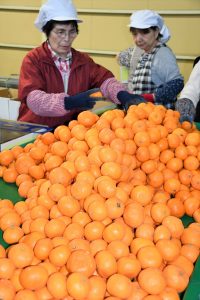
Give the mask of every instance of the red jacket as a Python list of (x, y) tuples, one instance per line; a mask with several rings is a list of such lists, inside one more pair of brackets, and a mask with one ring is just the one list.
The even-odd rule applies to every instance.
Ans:
[[(64, 117), (45, 117), (34, 114), (26, 105), (26, 99), (29, 93), (34, 90), (40, 90), (49, 93), (64, 93), (64, 84), (61, 75), (52, 58), (46, 42), (44, 42), (41, 46), (32, 50), (27, 54), (22, 63), (20, 74), (18, 96), (21, 102), (18, 120), (21, 121), (46, 125), (54, 127), (64, 123), (70, 120), (71, 114), (67, 115)], [(72, 62), (68, 85), (68, 94), (73, 95), (94, 88), (100, 87), (105, 80), (115, 76), (105, 68), (95, 63), (87, 54), (79, 52), (72, 48)]]

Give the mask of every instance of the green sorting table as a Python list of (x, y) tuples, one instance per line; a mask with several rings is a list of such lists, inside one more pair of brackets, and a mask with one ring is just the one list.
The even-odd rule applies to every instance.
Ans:
[[(195, 268), (191, 277), (190, 280), (189, 284), (186, 291), (181, 295), (180, 296), (182, 300), (200, 300), (200, 256), (195, 265)], [(0, 181), (0, 198), (3, 199), (8, 199), (12, 200), (13, 204), (24, 199), (19, 196), (17, 191), (17, 187), (15, 184), (11, 184), (5, 183), (1, 178)], [(184, 226), (187, 227), (193, 220), (191, 217), (185, 216), (182, 219)], [(2, 232), (0, 229), (0, 244), (2, 244), (5, 248), (8, 246), (5, 242), (2, 237)]]

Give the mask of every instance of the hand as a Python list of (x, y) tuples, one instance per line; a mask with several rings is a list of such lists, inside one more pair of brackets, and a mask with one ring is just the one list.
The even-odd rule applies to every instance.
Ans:
[(129, 106), (133, 105), (137, 105), (141, 103), (145, 103), (147, 102), (142, 96), (135, 94), (130, 94), (129, 92), (125, 91), (120, 91), (117, 95), (117, 97), (120, 102), (123, 109), (127, 111), (129, 107)]
[(183, 115), (179, 117), (181, 118), (179, 119), (180, 123), (182, 123), (186, 121), (192, 123), (194, 122), (192, 121), (194, 121), (192, 116)]
[(95, 89), (91, 89), (85, 92), (80, 93), (73, 96), (69, 96), (65, 97), (64, 101), (65, 109), (68, 110), (76, 109), (81, 110), (88, 110), (93, 108), (93, 107), (96, 103), (96, 101), (101, 99), (102, 101), (103, 97), (101, 95), (100, 90), (97, 88), (93, 88)]
[(180, 123), (187, 121), (191, 123), (194, 121), (195, 114), (196, 110), (192, 101), (186, 98), (181, 98), (183, 99), (178, 99), (175, 105), (175, 109), (180, 113), (180, 120), (179, 118)]

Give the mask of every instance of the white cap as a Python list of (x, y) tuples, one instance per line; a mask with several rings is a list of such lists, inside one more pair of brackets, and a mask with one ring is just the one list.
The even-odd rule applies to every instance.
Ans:
[(82, 22), (83, 21), (78, 19), (78, 18), (76, 9), (72, 1), (73, 0), (48, 0), (45, 4), (41, 6), (38, 16), (35, 21), (34, 23), (37, 28), (41, 31), (48, 21), (52, 20), (61, 21), (69, 21), (74, 20), (78, 22)]
[(168, 41), (169, 40), (171, 36), (169, 30), (165, 24), (163, 18), (157, 13), (151, 10), (140, 10), (133, 13), (130, 18), (130, 24), (127, 26), (141, 29), (145, 29), (155, 26), (159, 28), (161, 35), (162, 33), (162, 38), (159, 40), (164, 43)]

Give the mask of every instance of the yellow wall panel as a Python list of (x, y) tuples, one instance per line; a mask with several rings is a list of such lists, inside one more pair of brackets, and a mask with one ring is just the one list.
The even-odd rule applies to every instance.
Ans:
[[(34, 25), (34, 21), (36, 17), (36, 13), (32, 12), (7, 11), (6, 12), (2, 11), (0, 11), (0, 43), (21, 44), (32, 45), (36, 45), (41, 42), (41, 35)], [(7, 26), (4, 24), (12, 24), (11, 26)]]
[(169, 44), (176, 53), (180, 55), (200, 55), (200, 35), (196, 33), (199, 31), (200, 25), (200, 16), (172, 16), (168, 17), (165, 17), (166, 23), (169, 27), (171, 31), (172, 35), (172, 37), (170, 41), (169, 40)]
[(148, 0), (148, 9), (159, 10), (191, 10), (200, 9), (200, 1), (198, 0), (169, 0), (165, 1), (161, 0)]
[(11, 6), (23, 6), (36, 7), (40, 7), (41, 3), (41, 0), (27, 0), (29, 1), (25, 0), (1, 0), (0, 3), (0, 5)]
[(0, 72), (0, 76), (4, 77), (8, 77), (12, 75), (13, 74), (19, 74), (21, 63), (23, 59), (27, 52), (28, 51), (23, 50), (9, 49), (1, 49), (0, 47), (0, 61), (1, 67)]
[[(90, 0), (74, 0), (74, 2), (78, 8), (90, 8), (107, 9), (111, 9), (115, 10), (118, 9), (123, 10), (127, 10), (148, 9), (161, 10), (166, 9), (164, 10), (174, 9), (181, 10), (179, 9), (187, 10), (196, 9), (200, 9), (200, 4), (199, 0), (166, 0), (168, 1), (160, 0), (137, 0), (133, 1), (127, 0), (94, 0), (88, 1)], [(181, 2), (181, 6), (180, 8), (180, 4)]]

